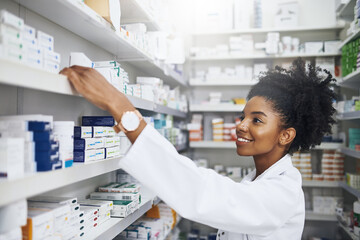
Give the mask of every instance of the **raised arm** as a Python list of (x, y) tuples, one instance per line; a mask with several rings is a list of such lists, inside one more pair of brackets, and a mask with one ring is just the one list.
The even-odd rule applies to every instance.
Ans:
[[(94, 69), (80, 66), (72, 66), (64, 69), (59, 73), (66, 76), (74, 88), (84, 97), (89, 101), (98, 107), (109, 112), (114, 118), (118, 122), (119, 122), (123, 113), (127, 111), (134, 111), (135, 108), (123, 93), (120, 92), (114, 87), (98, 72)], [(146, 122), (142, 120), (139, 127), (134, 131), (126, 133), (127, 136), (133, 144), (137, 138), (142, 131), (146, 127)]]

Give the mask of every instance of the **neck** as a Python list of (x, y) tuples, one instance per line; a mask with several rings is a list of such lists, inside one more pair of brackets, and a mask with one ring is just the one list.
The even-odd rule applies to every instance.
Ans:
[(257, 156), (253, 156), (256, 170), (256, 174), (254, 180), (260, 175), (264, 172), (270, 167), (287, 154), (285, 153), (283, 153), (283, 154), (271, 157)]

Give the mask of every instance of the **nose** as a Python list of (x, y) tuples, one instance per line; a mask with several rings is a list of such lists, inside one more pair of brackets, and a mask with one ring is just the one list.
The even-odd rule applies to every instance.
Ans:
[(247, 121), (244, 120), (246, 119), (242, 120), (237, 126), (236, 125), (237, 131), (241, 131), (246, 132), (248, 130), (248, 126)]

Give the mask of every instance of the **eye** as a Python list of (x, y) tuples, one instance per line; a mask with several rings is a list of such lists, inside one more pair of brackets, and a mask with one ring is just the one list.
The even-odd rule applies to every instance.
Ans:
[(263, 123), (263, 121), (258, 118), (254, 118), (253, 121), (255, 123)]

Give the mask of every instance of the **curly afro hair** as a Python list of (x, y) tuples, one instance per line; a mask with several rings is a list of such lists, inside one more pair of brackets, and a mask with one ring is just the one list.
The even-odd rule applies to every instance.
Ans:
[[(258, 83), (252, 87), (247, 97), (248, 100), (255, 96), (260, 96), (270, 101), (273, 105), (275, 111), (279, 113), (282, 121), (282, 126), (284, 129), (292, 127), (296, 130), (296, 135), (287, 152), (291, 154), (299, 150), (308, 150), (312, 147), (321, 143), (324, 134), (331, 133), (331, 124), (335, 123), (333, 116), (335, 110), (332, 105), (333, 101), (336, 99), (336, 95), (330, 87), (331, 82), (335, 82), (329, 71), (310, 65), (306, 66), (300, 58), (294, 61), (290, 70), (286, 70), (278, 66), (261, 76)], [(325, 77), (318, 74), (325, 71)]]

